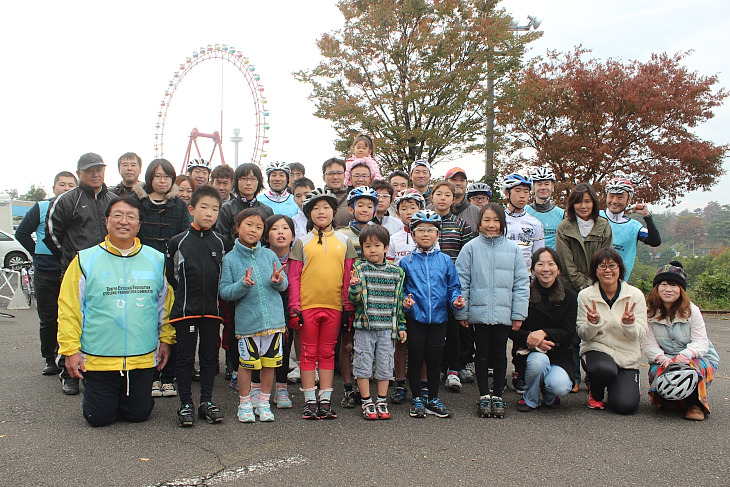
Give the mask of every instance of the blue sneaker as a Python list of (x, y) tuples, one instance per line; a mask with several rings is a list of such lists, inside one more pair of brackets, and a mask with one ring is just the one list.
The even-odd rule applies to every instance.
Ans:
[(406, 401), (407, 395), (407, 390), (405, 386), (396, 386), (390, 396), (391, 403), (396, 404), (401, 404)]
[(416, 418), (426, 418), (426, 412), (424, 400), (420, 397), (412, 399), (411, 406), (409, 413), (410, 416)]
[(433, 398), (426, 403), (425, 408), (427, 414), (431, 414), (436, 416), (440, 418), (445, 418), (451, 416), (450, 410), (444, 406), (442, 402), (437, 398)]

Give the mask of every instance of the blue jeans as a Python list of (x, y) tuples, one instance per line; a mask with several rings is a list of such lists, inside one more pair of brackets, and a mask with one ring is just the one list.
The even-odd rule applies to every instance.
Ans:
[(540, 404), (540, 394), (542, 391), (543, 401), (546, 405), (550, 405), (555, 401), (556, 397), (567, 395), (571, 389), (573, 382), (566, 371), (562, 367), (550, 364), (550, 360), (546, 354), (539, 352), (532, 352), (527, 356), (525, 378), (525, 391), (523, 397), (526, 404), (533, 408), (537, 408)]

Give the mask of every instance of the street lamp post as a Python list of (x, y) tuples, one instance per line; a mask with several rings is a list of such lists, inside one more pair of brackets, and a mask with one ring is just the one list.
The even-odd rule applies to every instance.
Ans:
[(233, 131), (234, 135), (231, 140), (234, 144), (234, 171), (238, 166), (238, 147), (239, 143), (243, 141), (243, 139), (240, 135), (240, 129), (234, 127)]
[[(494, 81), (491, 66), (488, 66), (488, 77), (487, 81), (488, 97), (488, 114), (486, 124), (486, 149), (485, 172), (487, 177), (490, 178), (493, 176), (494, 164)], [(518, 21), (513, 18), (508, 29), (515, 32), (522, 31), (529, 31), (532, 29), (536, 30), (542, 22), (542, 18), (537, 16), (528, 15), (528, 22), (525, 26), (520, 26)]]

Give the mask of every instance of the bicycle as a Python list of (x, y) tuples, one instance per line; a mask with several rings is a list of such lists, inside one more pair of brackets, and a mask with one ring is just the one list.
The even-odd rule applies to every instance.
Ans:
[(33, 305), (35, 295), (34, 274), (34, 270), (32, 261), (25, 261), (9, 266), (11, 270), (19, 272), (22, 291), (28, 296), (28, 305)]

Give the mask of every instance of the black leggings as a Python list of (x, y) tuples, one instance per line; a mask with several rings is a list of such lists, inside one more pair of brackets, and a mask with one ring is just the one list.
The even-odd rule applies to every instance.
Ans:
[(218, 362), (218, 344), (221, 321), (217, 319), (205, 318), (191, 318), (175, 322), (177, 349), (177, 356), (175, 374), (177, 378), (180, 399), (183, 404), (192, 403), (192, 396), (191, 385), (196, 346), (199, 334), (201, 340), (198, 349), (200, 372), (200, 403), (211, 401), (212, 397), (214, 379)]
[(488, 371), (489, 366), (493, 367), (493, 380), (492, 395), (501, 397), (504, 389), (506, 380), (507, 360), (506, 349), (510, 326), (498, 324), (494, 325), (480, 324), (472, 324), (472, 329), (476, 348), (475, 355), (475, 370), (480, 396), (490, 394)]
[(446, 336), (446, 323), (434, 324), (424, 324), (411, 319), (407, 319), (407, 328), (408, 370), (407, 374), (412, 393), (416, 397), (421, 387), (421, 369), (424, 361), (426, 365), (429, 395), (430, 400), (438, 397), (440, 362)]
[(443, 351), (442, 364), (442, 370), (453, 370), (457, 371), (464, 367), (460, 363), (460, 333), (459, 328), (462, 328), (454, 316), (453, 311), (450, 306), (448, 309), (448, 320), (446, 323), (446, 331), (445, 329), (446, 338)]
[(627, 369), (618, 367), (614, 360), (608, 354), (598, 351), (587, 351), (582, 358), (582, 366), (590, 383), (590, 393), (594, 400), (602, 401), (604, 397), (604, 390), (608, 389), (608, 406), (620, 414), (631, 414), (638, 410), (640, 398), (639, 375), (639, 369)]

